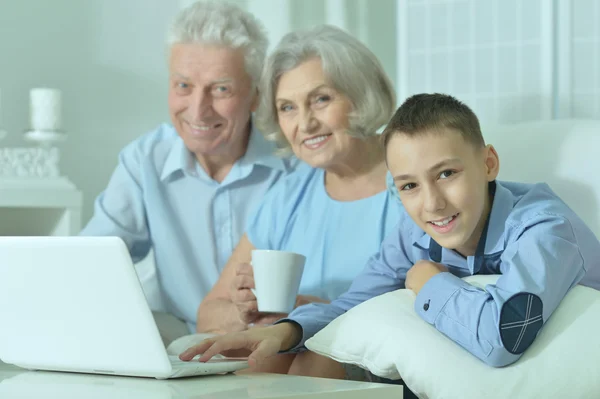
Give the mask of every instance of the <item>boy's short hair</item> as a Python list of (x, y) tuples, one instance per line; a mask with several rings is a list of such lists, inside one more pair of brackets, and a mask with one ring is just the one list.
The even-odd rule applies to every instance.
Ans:
[(398, 108), (382, 134), (383, 143), (386, 148), (390, 140), (394, 135), (401, 134), (414, 136), (431, 131), (440, 131), (444, 129), (452, 129), (461, 134), (465, 140), (477, 147), (485, 146), (478, 118), (468, 106), (450, 95), (436, 93), (432, 94), (425, 93), (411, 96)]

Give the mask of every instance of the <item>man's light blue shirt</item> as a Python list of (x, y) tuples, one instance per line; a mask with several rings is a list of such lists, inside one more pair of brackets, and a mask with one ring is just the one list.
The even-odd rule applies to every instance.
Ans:
[(94, 216), (80, 234), (90, 236), (119, 236), (125, 241), (134, 262), (141, 261), (153, 247), (158, 278), (167, 311), (187, 322), (190, 330), (195, 330), (197, 308), (204, 297), (212, 288), (246, 228), (246, 220), (272, 186), (282, 177), (293, 171), (298, 162), (295, 158), (283, 159), (274, 155), (275, 146), (264, 139), (261, 133), (253, 128), (245, 155), (236, 162), (221, 184), (208, 176), (170, 124), (162, 124), (154, 131), (134, 141), (120, 153), (119, 162), (105, 191), (96, 199)]
[(271, 249), (295, 252), (306, 256), (306, 262), (300, 286), (299, 293), (305, 295), (313, 295), (330, 301), (347, 291), (354, 277), (361, 273), (369, 257), (378, 251), (382, 241), (392, 230), (399, 220), (402, 207), (389, 191), (385, 190), (375, 195), (355, 201), (338, 201), (331, 198), (325, 188), (325, 172), (321, 169), (314, 169), (305, 165), (295, 173), (287, 177), (267, 195), (249, 222), (247, 233), (250, 242), (258, 249)]
[[(464, 257), (455, 251), (440, 247), (404, 213), (398, 225), (382, 244), (380, 252), (370, 259), (365, 270), (354, 281), (348, 292), (329, 305), (311, 304), (299, 308), (290, 314), (288, 319), (299, 324), (303, 331), (302, 342), (293, 350), (301, 350), (306, 339), (310, 338), (335, 318), (360, 303), (381, 294), (403, 288), (408, 270), (419, 260), (431, 260), (444, 264), (450, 271), (435, 275), (422, 288), (415, 300), (415, 310), (423, 319), (486, 363), (495, 366), (503, 366), (516, 361), (535, 339), (543, 324), (549, 318), (571, 287), (579, 283), (600, 290), (600, 243), (593, 233), (577, 215), (544, 184), (534, 185), (496, 181), (493, 203), (487, 226), (475, 256)], [(465, 283), (461, 278), (472, 274), (502, 274), (495, 284), (488, 285), (485, 291)]]

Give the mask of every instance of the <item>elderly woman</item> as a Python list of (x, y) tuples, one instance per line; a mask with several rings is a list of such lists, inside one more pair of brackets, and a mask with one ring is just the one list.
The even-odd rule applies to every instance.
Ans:
[[(387, 122), (395, 107), (395, 97), (391, 83), (377, 59), (363, 44), (342, 30), (329, 26), (321, 26), (308, 31), (288, 34), (282, 40), (267, 61), (261, 82), (261, 102), (258, 113), (259, 126), (269, 139), (274, 140), (307, 164), (269, 192), (249, 221), (246, 232), (234, 252), (217, 283), (198, 308), (198, 332), (231, 332), (244, 330), (253, 325), (270, 323), (283, 316), (264, 315), (258, 312), (256, 299), (250, 289), (254, 287), (250, 259), (252, 249), (272, 249), (296, 252), (307, 256), (296, 306), (312, 302), (329, 302), (347, 290), (370, 256), (378, 252), (382, 240), (398, 221), (401, 205), (386, 188), (386, 168), (383, 149), (375, 131)], [(280, 356), (268, 371), (302, 373), (302, 365), (317, 360), (317, 354)], [(320, 363), (330, 377), (344, 377), (344, 370), (329, 359), (319, 358)]]

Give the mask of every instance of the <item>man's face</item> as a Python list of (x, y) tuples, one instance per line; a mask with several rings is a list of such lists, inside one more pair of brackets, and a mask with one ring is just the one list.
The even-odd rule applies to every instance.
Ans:
[(488, 183), (496, 178), (499, 164), (497, 154), (492, 146), (478, 147), (464, 140), (461, 134), (452, 130), (437, 132), (426, 132), (413, 137), (403, 134), (396, 134), (390, 139), (387, 149), (387, 162), (405, 209), (418, 226), (443, 247), (456, 250), (466, 257), (474, 254), (491, 207), (488, 192)]
[(170, 74), (168, 99), (170, 115), (173, 125), (189, 150), (195, 154), (197, 158), (211, 157), (229, 153), (242, 142), (246, 143), (250, 117), (257, 104), (257, 93), (252, 88), (252, 81), (245, 68), (243, 52), (239, 49), (203, 44), (181, 44), (173, 45), (170, 53), (169, 70)]

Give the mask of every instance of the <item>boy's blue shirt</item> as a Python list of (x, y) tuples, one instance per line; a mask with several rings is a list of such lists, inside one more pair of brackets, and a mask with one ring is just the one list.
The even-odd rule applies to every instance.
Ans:
[[(397, 227), (383, 242), (379, 253), (370, 258), (364, 271), (354, 281), (348, 291), (330, 304), (312, 304), (298, 308), (285, 319), (298, 323), (303, 329), (303, 338), (294, 350), (301, 350), (305, 342), (335, 318), (358, 304), (378, 295), (405, 287), (406, 272), (418, 261), (424, 259), (443, 263), (450, 271), (436, 275), (427, 282), (416, 297), (415, 310), (423, 319), (486, 363), (495, 366), (507, 365), (517, 360), (533, 341), (539, 331), (571, 287), (579, 283), (600, 290), (600, 242), (580, 218), (545, 184), (527, 184), (507, 182), (495, 182), (495, 193), (488, 223), (476, 254), (466, 258), (454, 251), (439, 246), (403, 212)], [(461, 278), (472, 274), (501, 274), (496, 284), (487, 286), (485, 291), (465, 283)]]

